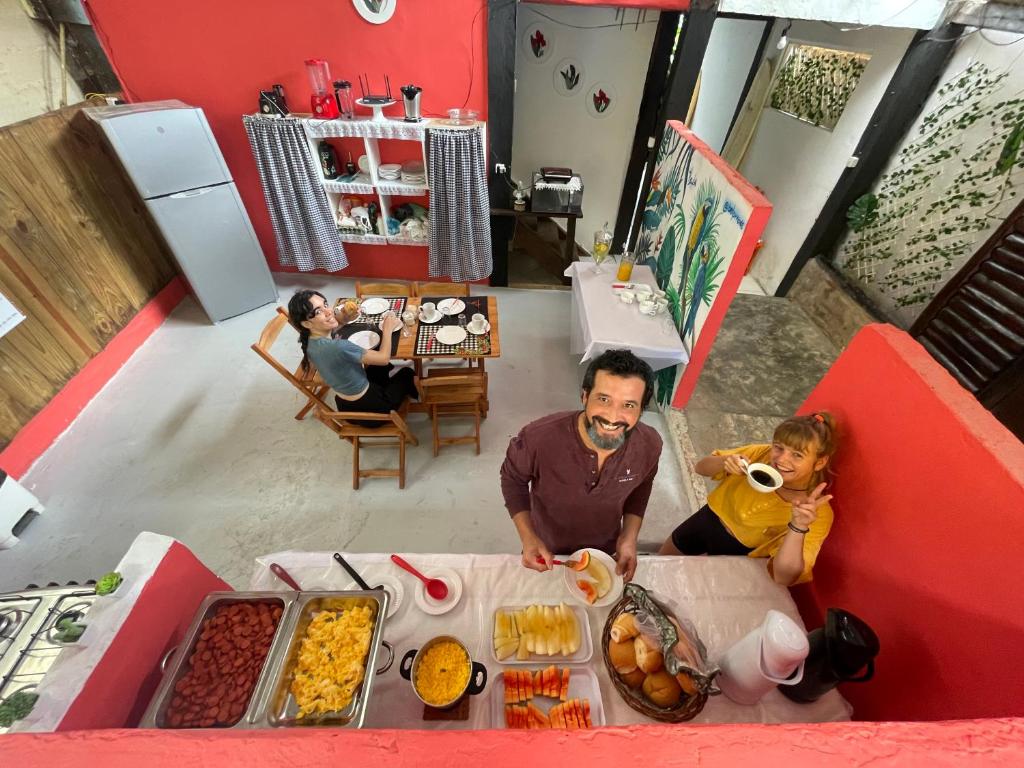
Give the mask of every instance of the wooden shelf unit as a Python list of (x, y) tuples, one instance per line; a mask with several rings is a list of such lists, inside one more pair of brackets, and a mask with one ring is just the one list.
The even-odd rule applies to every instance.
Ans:
[[(455, 127), (445, 120), (424, 120), (418, 123), (408, 123), (399, 118), (380, 121), (365, 117), (350, 119), (325, 120), (306, 118), (302, 120), (310, 151), (317, 167), (320, 167), (318, 145), (321, 140), (336, 138), (362, 138), (368, 163), (369, 184), (365, 183), (321, 179), (332, 211), (336, 218), (340, 197), (347, 195), (376, 196), (386, 232), (393, 205), (392, 197), (417, 197), (429, 195), (430, 185), (427, 157), (427, 130), (432, 127), (449, 129), (482, 126), (486, 145), (486, 127), (484, 123)], [(379, 168), (381, 164), (380, 141), (410, 141), (419, 143), (425, 178), (424, 185), (412, 185), (379, 178)], [(416, 240), (406, 237), (374, 234), (356, 235), (341, 233), (342, 242), (382, 245), (386, 244), (427, 247), (428, 240)]]

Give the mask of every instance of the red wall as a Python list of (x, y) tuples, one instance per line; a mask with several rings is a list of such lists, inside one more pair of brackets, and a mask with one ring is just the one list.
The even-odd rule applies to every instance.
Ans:
[[(392, 19), (384, 25), (370, 25), (357, 14), (350, 0), (308, 0), (286, 4), (275, 0), (176, 0), (167, 3), (150, 0), (82, 0), (130, 101), (176, 98), (203, 108), (219, 143), (273, 270), (280, 270), (272, 231), (256, 169), (241, 121), (241, 114), (256, 112), (258, 90), (282, 83), (292, 110), (309, 111), (309, 88), (303, 61), (309, 58), (326, 58), (334, 78), (356, 81), (359, 74), (368, 74), (374, 86), (383, 86), (383, 74), (388, 74), (393, 90), (410, 81), (423, 87), (422, 108), (426, 114), (445, 116), (447, 108), (467, 106), (486, 116), (486, 3), (482, 0), (445, 0), (442, 4), (420, 0), (400, 0)], [(427, 248), (420, 247), (346, 245), (350, 265), (345, 275), (421, 278), (427, 277)], [(400, 104), (390, 110), (399, 115)]]
[(1024, 446), (969, 394), (910, 336), (890, 326), (870, 325), (860, 331), (804, 403), (800, 411), (829, 410), (837, 416), (842, 434), (834, 489), (835, 525), (818, 561), (813, 582), (794, 591), (808, 626), (820, 626), (824, 608), (835, 605), (852, 611), (874, 627), (882, 644), (873, 682), (842, 687), (858, 719), (926, 720), (1024, 715), (1024, 603), (1021, 599), (1024, 565)]
[(832, 723), (805, 725), (657, 725), (577, 731), (494, 731), (356, 730), (337, 728), (287, 728), (264, 730), (212, 729), (179, 730), (102, 730), (48, 734), (10, 734), (3, 736), (4, 765), (57, 767), (83, 764), (115, 768), (209, 766), (221, 768), (353, 766), (381, 768), (544, 768), (567, 765), (679, 768), (735, 768), (740, 765), (761, 768), (812, 768), (862, 766), (914, 768), (1010, 767), (1024, 764), (1024, 720), (992, 720), (944, 723)]

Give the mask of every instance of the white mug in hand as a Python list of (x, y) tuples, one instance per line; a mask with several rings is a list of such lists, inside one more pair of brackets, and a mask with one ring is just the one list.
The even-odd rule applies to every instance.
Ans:
[(772, 493), (783, 485), (783, 478), (777, 470), (768, 464), (762, 463), (750, 463), (744, 460), (743, 463), (746, 470), (747, 480), (751, 487), (760, 492), (765, 493)]

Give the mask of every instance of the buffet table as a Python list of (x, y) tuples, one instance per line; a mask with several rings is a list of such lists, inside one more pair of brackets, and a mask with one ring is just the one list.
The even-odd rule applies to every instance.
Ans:
[[(429, 576), (431, 568), (451, 568), (464, 582), (460, 601), (450, 612), (435, 617), (419, 610), (413, 596), (420, 582), (391, 563), (387, 554), (345, 554), (348, 560), (371, 586), (384, 577), (398, 578), (405, 592), (399, 608), (385, 624), (384, 638), (395, 646), (396, 663), (375, 681), (365, 724), (366, 728), (486, 729), (498, 726), (491, 711), (501, 712), (490, 697), (503, 695), (498, 676), (507, 666), (497, 663), (491, 648), (493, 613), (497, 607), (538, 602), (570, 602), (559, 568), (543, 574), (523, 569), (518, 555), (411, 554), (402, 556)], [(766, 611), (775, 608), (803, 625), (787, 589), (771, 582), (761, 561), (743, 557), (641, 557), (634, 581), (648, 588), (693, 621), (712, 661), (762, 621)], [(398, 667), (403, 655), (441, 633), (455, 635), (466, 645), (475, 660), (488, 666), (487, 690), (472, 699), (468, 721), (422, 721), (423, 709), (409, 683), (399, 675)], [(693, 723), (763, 723), (840, 721), (850, 719), (852, 709), (835, 689), (813, 704), (797, 704), (773, 690), (755, 706), (741, 706), (722, 696), (712, 697)], [(353, 589), (351, 577), (332, 559), (332, 552), (287, 552), (259, 556), (250, 585), (251, 590), (288, 590), (268, 568), (273, 561), (284, 567), (304, 590)], [(600, 638), (608, 607), (587, 609), (594, 654), (586, 664), (598, 677), (607, 725), (652, 724), (650, 720), (626, 705), (612, 686), (601, 657)], [(525, 668), (538, 669), (549, 665), (542, 656)]]
[[(602, 273), (595, 273), (593, 261), (576, 261), (565, 270), (565, 276), (572, 278), (572, 301), (570, 347), (571, 353), (582, 355), (582, 363), (609, 349), (626, 348), (648, 363), (655, 371), (689, 361), (689, 355), (669, 315), (646, 316), (639, 312), (636, 304), (624, 304), (613, 291), (612, 284), (616, 282), (616, 264), (611, 261), (604, 264)], [(633, 270), (631, 281), (657, 287), (653, 274), (648, 266), (638, 265)]]

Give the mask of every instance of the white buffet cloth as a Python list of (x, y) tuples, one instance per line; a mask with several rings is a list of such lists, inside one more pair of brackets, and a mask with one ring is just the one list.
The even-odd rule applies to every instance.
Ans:
[[(565, 270), (564, 275), (572, 278), (572, 301), (570, 349), (573, 354), (582, 354), (582, 363), (609, 349), (627, 348), (650, 365), (654, 371), (689, 361), (689, 355), (668, 313), (649, 316), (640, 313), (636, 303), (628, 304), (622, 302), (611, 287), (616, 281), (617, 265), (609, 259), (601, 273), (595, 273), (593, 261), (575, 261)], [(653, 274), (648, 266), (636, 265), (629, 282), (642, 283), (657, 289)]]
[[(543, 574), (522, 568), (519, 555), (401, 554), (411, 564), (423, 573), (434, 567), (452, 568), (462, 577), (464, 588), (460, 602), (447, 614), (431, 617), (416, 607), (413, 593), (419, 581), (392, 563), (386, 554), (342, 554), (371, 587), (381, 575), (398, 576), (405, 590), (400, 610), (386, 621), (382, 637), (396, 647), (393, 668), (375, 678), (364, 728), (486, 729), (494, 727), (490, 697), (504, 694), (498, 678), (503, 669), (539, 669), (551, 664), (542, 657), (527, 666), (498, 664), (492, 653), (493, 611), (500, 606), (564, 601), (571, 604), (559, 567)], [(767, 610), (777, 609), (804, 626), (788, 590), (769, 580), (762, 560), (743, 557), (640, 557), (634, 581), (668, 598), (693, 622), (713, 662), (753, 628), (760, 625)], [(403, 654), (442, 634), (452, 634), (464, 643), (475, 660), (489, 668), (485, 692), (472, 697), (468, 721), (422, 721), (423, 706), (398, 670)], [(711, 697), (692, 723), (755, 723), (849, 721), (852, 709), (835, 689), (810, 705), (794, 703), (774, 689), (753, 707), (736, 704), (722, 695)], [(259, 557), (250, 586), (252, 590), (286, 590), (286, 586), (268, 570), (273, 561), (284, 567), (304, 590), (351, 588), (352, 579), (332, 558), (332, 553), (286, 551)], [(607, 725), (650, 724), (654, 722), (629, 707), (614, 688), (603, 665), (600, 638), (610, 607), (587, 609), (594, 653), (587, 665), (599, 678)], [(387, 659), (387, 650), (380, 649), (378, 667)]]

